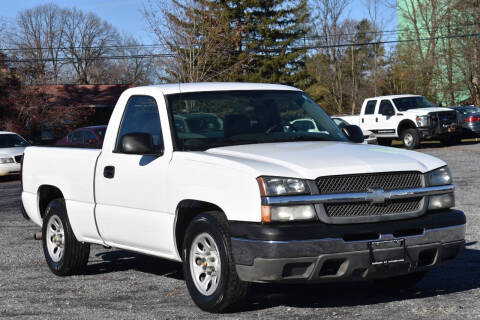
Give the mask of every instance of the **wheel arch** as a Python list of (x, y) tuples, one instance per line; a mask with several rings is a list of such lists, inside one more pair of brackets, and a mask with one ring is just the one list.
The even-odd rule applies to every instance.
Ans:
[(64, 199), (64, 196), (62, 192), (58, 187), (51, 185), (41, 185), (38, 189), (37, 194), (39, 214), (42, 219), (45, 215), (45, 212), (48, 205), (52, 200), (60, 198)]
[(397, 133), (400, 138), (401, 136), (401, 132), (406, 129), (413, 128), (413, 129), (417, 129), (417, 127), (415, 123), (412, 120), (408, 119), (403, 119), (399, 124), (397, 128)]
[(219, 206), (213, 203), (199, 200), (191, 199), (184, 199), (178, 203), (175, 212), (174, 231), (174, 235), (175, 247), (178, 254), (181, 259), (182, 255), (181, 252), (182, 248), (186, 230), (189, 224), (195, 216), (204, 212), (211, 211), (216, 211), (221, 212), (225, 215), (225, 211)]

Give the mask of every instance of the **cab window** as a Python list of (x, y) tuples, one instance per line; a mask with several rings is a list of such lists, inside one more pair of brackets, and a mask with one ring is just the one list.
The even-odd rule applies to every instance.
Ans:
[(371, 100), (367, 102), (367, 105), (366, 105), (364, 114), (367, 115), (373, 115), (375, 111), (376, 101), (377, 100)]
[(395, 113), (394, 108), (392, 104), (389, 100), (382, 100), (380, 104), (380, 105), (378, 113), (382, 115), (388, 116), (396, 114)]
[(116, 145), (116, 150), (120, 150), (121, 139), (125, 134), (134, 133), (147, 133), (152, 135), (154, 145), (160, 149), (163, 149), (163, 140), (159, 114), (157, 105), (155, 99), (149, 96), (132, 96), (127, 103), (121, 123)]

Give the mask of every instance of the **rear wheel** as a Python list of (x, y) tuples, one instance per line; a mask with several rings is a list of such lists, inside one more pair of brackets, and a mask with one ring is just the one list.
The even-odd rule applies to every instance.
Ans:
[(415, 149), (419, 147), (420, 143), (420, 138), (419, 134), (417, 130), (413, 128), (408, 128), (410, 129), (406, 129), (401, 132), (401, 138), (405, 148), (410, 149)]
[(90, 245), (85, 243), (78, 242), (73, 232), (68, 219), (65, 203), (63, 199), (57, 199), (50, 202), (47, 207), (45, 216), (43, 220), (42, 233), (42, 237), (43, 249), (47, 264), (52, 272), (59, 276), (65, 276), (80, 273), (85, 267), (88, 261), (90, 249)]
[(375, 280), (375, 284), (381, 288), (390, 290), (407, 289), (414, 288), (425, 276), (427, 273), (427, 271), (420, 271), (422, 272), (417, 272), (390, 278), (381, 279)]
[(240, 280), (237, 275), (235, 265), (232, 254), (230, 237), (227, 222), (221, 212), (206, 212), (195, 217), (189, 225), (186, 231), (182, 253), (184, 275), (187, 287), (193, 300), (201, 309), (211, 312), (221, 312), (236, 307), (243, 301), (247, 294), (248, 284)]

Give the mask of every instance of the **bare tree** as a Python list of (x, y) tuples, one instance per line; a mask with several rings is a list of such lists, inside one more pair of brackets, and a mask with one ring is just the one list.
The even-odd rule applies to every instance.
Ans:
[(60, 61), (61, 49), (63, 45), (64, 23), (64, 11), (54, 4), (46, 4), (22, 11), (18, 16), (17, 21), (17, 28), (11, 35), (12, 41), (20, 50), (19, 56), (29, 61), (27, 65), (21, 66), (24, 71), (30, 74), (32, 82), (39, 82), (44, 84), (48, 82), (57, 83), (62, 65)]
[(124, 35), (121, 40), (119, 48), (115, 50), (115, 55), (129, 58), (119, 59), (109, 64), (110, 73), (112, 78), (111, 83), (128, 84), (145, 84), (150, 82), (153, 72), (152, 67), (153, 63), (152, 58), (153, 52), (149, 49), (143, 47), (132, 37), (128, 35)]
[(114, 27), (108, 23), (102, 20), (96, 15), (92, 13), (84, 13), (77, 9), (70, 9), (65, 11), (65, 47), (62, 52), (73, 68), (76, 74), (78, 83), (87, 84), (94, 82), (94, 77), (95, 68), (103, 69), (103, 57), (113, 51), (113, 47), (119, 44), (119, 37), (118, 33)]
[(435, 78), (435, 74), (438, 74), (438, 61), (440, 52), (438, 42), (436, 38), (441, 34), (441, 29), (445, 26), (445, 22), (448, 21), (449, 6), (450, 0), (405, 0), (403, 6), (399, 6), (400, 12), (413, 30), (406, 36), (414, 40), (411, 52), (414, 52), (417, 60), (417, 64), (420, 68), (416, 67), (415, 73), (420, 82), (418, 88), (423, 95), (432, 96), (436, 95), (436, 89), (433, 83)]
[(341, 20), (343, 13), (349, 4), (349, 0), (312, 0), (318, 15), (316, 26), (316, 32), (319, 37), (319, 45), (327, 48), (325, 49), (319, 49), (320, 53), (327, 61), (330, 66), (331, 83), (329, 86), (329, 91), (332, 96), (338, 113), (343, 113), (343, 99), (344, 95), (343, 80), (343, 75), (342, 48), (334, 46), (341, 44), (346, 39), (344, 33), (346, 26)]
[(233, 61), (231, 53), (239, 44), (241, 34), (230, 27), (230, 22), (225, 12), (213, 6), (211, 1), (205, 0), (172, 0), (168, 1), (158, 0), (149, 0), (142, 13), (157, 41), (163, 45), (164, 52), (172, 56), (157, 58), (162, 67), (161, 79), (168, 81), (194, 82), (225, 79), (240, 64)]

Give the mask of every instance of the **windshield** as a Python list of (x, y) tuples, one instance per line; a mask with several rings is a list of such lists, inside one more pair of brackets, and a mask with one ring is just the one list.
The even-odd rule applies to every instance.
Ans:
[(19, 136), (15, 134), (0, 134), (0, 148), (5, 148), (22, 147), (26, 147), (30, 145), (26, 140)]
[(398, 111), (404, 111), (412, 109), (425, 108), (429, 108), (436, 107), (434, 104), (424, 97), (422, 96), (418, 96), (416, 97), (411, 97), (399, 98), (393, 99), (393, 101), (397, 107)]
[(233, 145), (278, 142), (305, 141), (346, 141), (345, 137), (340, 130), (320, 107), (304, 93), (295, 91), (233, 91), (223, 92), (183, 93), (168, 96), (168, 101), (174, 121), (174, 128), (177, 146), (181, 150), (205, 150), (216, 147)]

